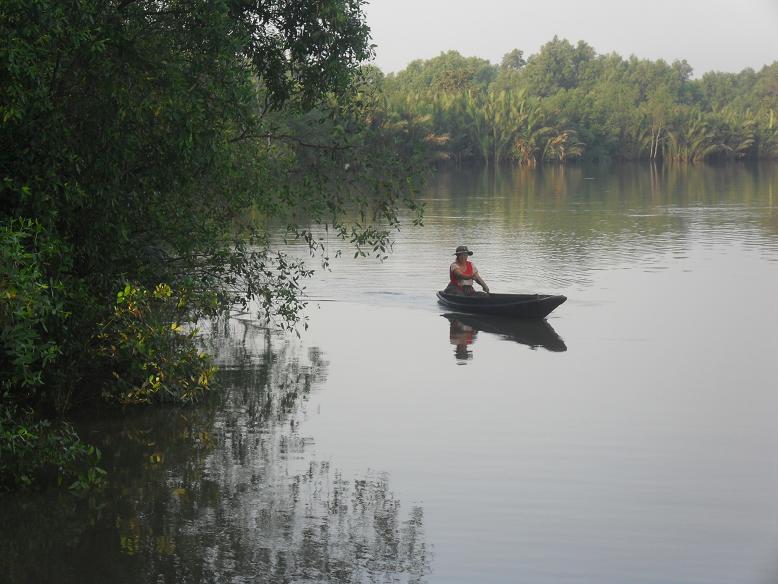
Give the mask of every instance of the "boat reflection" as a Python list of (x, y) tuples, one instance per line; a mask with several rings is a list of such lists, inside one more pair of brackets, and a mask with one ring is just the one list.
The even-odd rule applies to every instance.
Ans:
[(475, 341), (479, 332), (498, 335), (503, 339), (512, 341), (528, 346), (533, 349), (541, 347), (551, 352), (563, 352), (567, 350), (566, 344), (549, 323), (544, 319), (531, 320), (488, 315), (477, 315), (461, 313), (448, 313), (441, 315), (450, 321), (449, 339), (451, 344), (455, 345), (455, 358), (462, 363), (473, 358), (473, 353), (470, 347)]

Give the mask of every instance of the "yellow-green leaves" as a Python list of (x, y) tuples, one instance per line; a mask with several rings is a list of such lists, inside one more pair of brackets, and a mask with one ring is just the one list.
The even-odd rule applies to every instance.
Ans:
[(208, 356), (198, 348), (198, 329), (193, 326), (182, 326), (182, 319), (186, 319), (188, 294), (178, 292), (167, 283), (158, 283), (152, 291), (129, 282), (117, 295), (117, 301), (112, 318), (103, 324), (102, 331), (98, 337), (100, 354), (109, 358), (114, 365), (113, 375), (104, 392), (104, 396), (123, 404), (134, 404), (167, 401), (190, 402), (210, 388), (216, 370)]

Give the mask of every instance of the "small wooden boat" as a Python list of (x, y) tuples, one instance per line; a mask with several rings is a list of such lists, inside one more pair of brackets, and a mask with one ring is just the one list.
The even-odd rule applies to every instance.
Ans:
[(484, 294), (480, 293), (472, 296), (454, 295), (440, 291), (436, 293), (440, 303), (447, 307), (460, 312), (482, 314), (487, 314), (526, 318), (544, 318), (560, 305), (565, 302), (567, 297), (560, 295), (522, 294)]

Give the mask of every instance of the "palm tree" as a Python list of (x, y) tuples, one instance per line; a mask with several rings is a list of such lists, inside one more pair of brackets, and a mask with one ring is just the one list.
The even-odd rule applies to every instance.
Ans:
[(575, 142), (576, 132), (572, 130), (552, 130), (547, 140), (541, 156), (541, 161), (557, 161), (563, 163), (569, 159), (579, 158), (584, 154), (585, 146), (582, 142)]
[(725, 150), (725, 146), (717, 140), (716, 132), (712, 129), (704, 114), (700, 110), (694, 109), (686, 119), (681, 119), (667, 131), (667, 141), (666, 158), (674, 160), (697, 162), (713, 156)]

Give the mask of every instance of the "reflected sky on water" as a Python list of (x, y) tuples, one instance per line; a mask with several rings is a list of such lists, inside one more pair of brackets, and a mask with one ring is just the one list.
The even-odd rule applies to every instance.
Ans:
[[(310, 283), (309, 330), (299, 339), (268, 333), (247, 316), (216, 324), (211, 342), (223, 367), (226, 393), (207, 407), (110, 415), (84, 428), (87, 437), (102, 443), (112, 475), (107, 493), (83, 500), (48, 494), (1, 499), (3, 565), (12, 566), (12, 581), (116, 582), (457, 582), (758, 584), (778, 581), (778, 395), (774, 365), (778, 349), (778, 167), (750, 166), (658, 168), (638, 165), (482, 172), (462, 170), (441, 172), (423, 195), (427, 209), (424, 229), (403, 229), (388, 262), (342, 258)], [(526, 323), (452, 313), (436, 303), (434, 291), (444, 288), (456, 245), (474, 248), (473, 258), (493, 292), (564, 294), (569, 299), (544, 322)]]
[[(652, 272), (670, 269), (695, 253), (706, 262), (742, 247), (744, 252), (769, 262), (778, 262), (778, 167), (745, 165), (660, 167), (646, 165), (578, 166), (490, 171), (456, 170), (439, 173), (422, 198), (426, 209), (423, 229), (407, 228), (398, 234), (392, 258), (384, 263), (361, 259), (352, 261), (349, 253), (334, 262), (334, 271), (321, 273), (308, 287), (313, 299), (386, 303), (427, 307), (430, 289), (442, 289), (448, 279), (448, 265), (456, 246), (465, 243), (476, 252), (472, 258), (494, 293), (544, 292), (565, 294), (571, 299), (599, 286), (616, 270), (631, 270), (636, 278)], [(707, 265), (688, 261), (683, 269), (700, 270)]]
[[(327, 388), (313, 399), (318, 415), (307, 420), (319, 453), (337, 458), (345, 473), (371, 467), (388, 471), (401, 498), (424, 506), (427, 537), (436, 550), (429, 582), (759, 583), (778, 580), (778, 397), (773, 360), (778, 353), (778, 211), (775, 198), (778, 168), (745, 166), (660, 168), (629, 166), (617, 168), (579, 167), (494, 173), (451, 172), (439, 176), (426, 195), (425, 228), (400, 232), (392, 259), (383, 263), (345, 258), (310, 286), (311, 296), (328, 300), (312, 312), (308, 341), (323, 347), (331, 364)], [(494, 292), (565, 294), (569, 300), (553, 312), (542, 330), (505, 329), (507, 323), (457, 322), (434, 299), (433, 291), (444, 287), (453, 250), (462, 243), (476, 250), (473, 259)]]
[(430, 553), (424, 535), (424, 508), (402, 504), (393, 492), (387, 472), (367, 470), (356, 476), (344, 476), (333, 461), (314, 457), (313, 438), (303, 429), (310, 395), (326, 380), (327, 362), (315, 346), (302, 350), (300, 346), (247, 320), (233, 319), (214, 323), (209, 344), (223, 368), (219, 375), (225, 389), (210, 403), (193, 408), (170, 407), (128, 411), (126, 417), (114, 411), (92, 413), (92, 421), (82, 427), (82, 436), (100, 446), (111, 479), (106, 489), (80, 497), (55, 492), (13, 495), (0, 499), (0, 562), (3, 566), (3, 582), (144, 583), (205, 582), (419, 582), (429, 570)]

